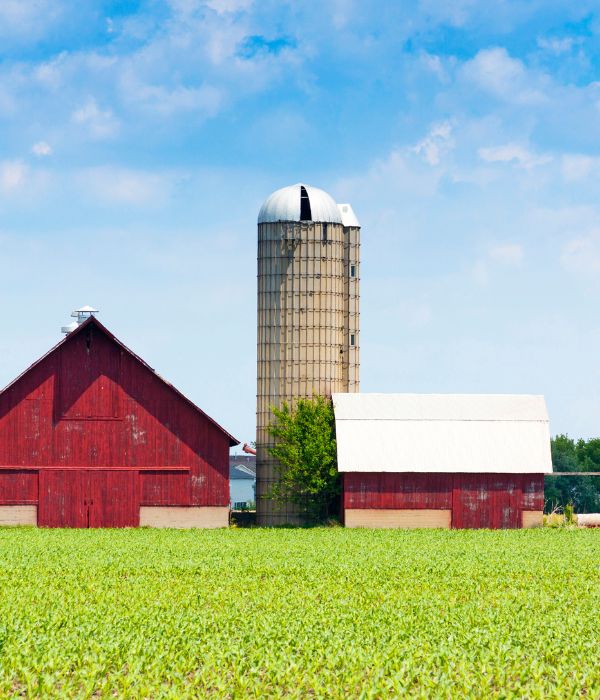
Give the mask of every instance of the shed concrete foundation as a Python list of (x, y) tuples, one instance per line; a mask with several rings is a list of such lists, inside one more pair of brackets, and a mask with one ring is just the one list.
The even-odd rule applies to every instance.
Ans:
[(450, 509), (346, 509), (344, 515), (346, 528), (405, 528), (409, 529), (420, 528), (451, 528), (452, 513)]
[(541, 527), (543, 524), (543, 510), (535, 511), (531, 511), (523, 510), (522, 515), (522, 528), (530, 528)]
[(0, 526), (11, 526), (28, 525), (33, 526), (37, 525), (37, 506), (33, 505), (6, 505), (0, 507)]
[(229, 523), (229, 507), (190, 507), (168, 506), (141, 506), (140, 511), (140, 526), (163, 528), (175, 528), (179, 529), (200, 528), (206, 529), (227, 527)]

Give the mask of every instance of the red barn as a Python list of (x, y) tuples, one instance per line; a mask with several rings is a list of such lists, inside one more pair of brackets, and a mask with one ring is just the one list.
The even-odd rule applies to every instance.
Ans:
[(214, 527), (227, 526), (229, 497), (229, 449), (239, 442), (119, 341), (94, 317), (90, 317), (0, 393), (0, 524), (35, 524), (48, 527), (126, 527), (133, 526)]
[(343, 518), (347, 527), (411, 527), (510, 528), (529, 527), (542, 524), (544, 500), (544, 474), (552, 471), (548, 417), (543, 397), (523, 395), (333, 394), (337, 438), (338, 466), (343, 478)]

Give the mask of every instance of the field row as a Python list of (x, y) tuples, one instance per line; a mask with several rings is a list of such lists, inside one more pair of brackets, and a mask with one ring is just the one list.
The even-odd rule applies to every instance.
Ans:
[(0, 696), (176, 698), (209, 694), (215, 697), (483, 697), (599, 697), (600, 532), (563, 530), (513, 531), (351, 531), (336, 528), (304, 530), (161, 531), (157, 530), (73, 531), (26, 529), (0, 530)]

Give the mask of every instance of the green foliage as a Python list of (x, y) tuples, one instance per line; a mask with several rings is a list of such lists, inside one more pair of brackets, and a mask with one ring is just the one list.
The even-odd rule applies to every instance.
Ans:
[(337, 470), (337, 461), (334, 414), (331, 400), (316, 395), (311, 399), (300, 399), (292, 409), (286, 402), (281, 409), (272, 408), (274, 419), (268, 430), (275, 443), (269, 452), (277, 460), (278, 480), (268, 496), (281, 504), (289, 502), (297, 505), (301, 514), (308, 523), (317, 523), (325, 521), (335, 509), (335, 500), (340, 492), (340, 479)]
[(568, 503), (564, 508), (564, 515), (566, 525), (571, 525), (575, 524), (574, 507), (572, 503)]
[(540, 529), (533, 531), (376, 531), (335, 528), (186, 531), (160, 530), (66, 531), (0, 528), (0, 698), (61, 698), (333, 698), (600, 698), (600, 675), (598, 668), (600, 589), (600, 538), (596, 530)]
[[(600, 477), (590, 476), (583, 476), (563, 477), (550, 476), (545, 479), (546, 512), (564, 509), (570, 503), (576, 513), (600, 512)], [(580, 439), (576, 442), (566, 435), (557, 435), (551, 443), (553, 467), (555, 472), (567, 472), (600, 471), (600, 439), (591, 439), (587, 441)]]

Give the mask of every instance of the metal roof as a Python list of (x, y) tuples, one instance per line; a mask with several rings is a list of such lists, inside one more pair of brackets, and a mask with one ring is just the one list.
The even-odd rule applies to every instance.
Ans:
[(252, 455), (230, 455), (229, 459), (230, 479), (255, 480), (256, 478), (256, 456)]
[(338, 208), (341, 214), (342, 222), (345, 227), (360, 227), (360, 223), (355, 214), (353, 210), (351, 205), (347, 203), (338, 204)]
[(506, 473), (552, 473), (548, 414), (543, 396), (525, 395), (487, 395), (349, 394), (335, 393), (333, 397), (336, 426), (339, 472), (469, 472)]
[(301, 222), (301, 187), (305, 188), (310, 203), (311, 215), (310, 220), (315, 222), (342, 223), (342, 218), (336, 203), (330, 195), (321, 189), (300, 183), (285, 187), (273, 192), (264, 202), (259, 212), (258, 223), (290, 222)]

